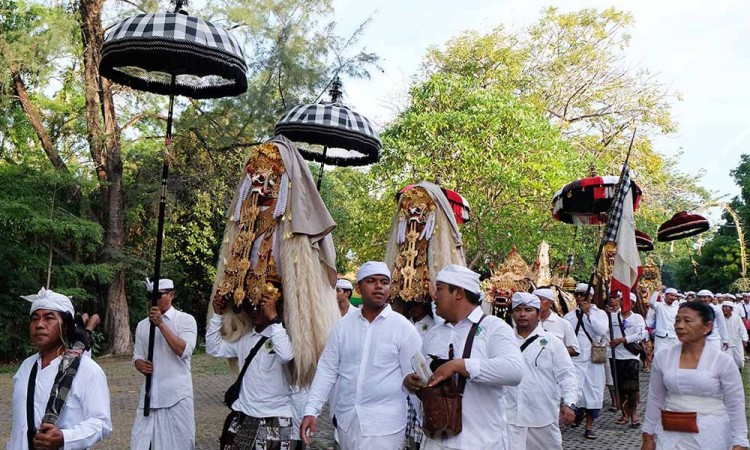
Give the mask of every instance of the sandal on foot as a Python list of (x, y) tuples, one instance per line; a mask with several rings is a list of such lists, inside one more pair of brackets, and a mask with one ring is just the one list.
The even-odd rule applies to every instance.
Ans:
[(586, 439), (593, 440), (597, 438), (597, 437), (593, 431), (594, 430), (585, 430), (584, 436)]
[(620, 425), (624, 425), (628, 424), (629, 420), (627, 419), (629, 418), (623, 417), (614, 422), (616, 423), (614, 424)]

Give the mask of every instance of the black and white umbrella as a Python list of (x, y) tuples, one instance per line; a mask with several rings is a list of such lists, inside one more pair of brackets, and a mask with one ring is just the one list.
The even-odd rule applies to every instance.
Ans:
[[(243, 52), (237, 40), (229, 32), (206, 21), (188, 15), (182, 8), (184, 0), (178, 0), (174, 13), (140, 14), (119, 22), (105, 38), (102, 48), (102, 58), (99, 69), (101, 75), (115, 82), (135, 89), (169, 96), (169, 104), (165, 150), (162, 174), (154, 273), (153, 279), (157, 285), (152, 294), (152, 306), (156, 305), (159, 294), (159, 285), (168, 174), (169, 170), (168, 157), (172, 142), (172, 131), (174, 96), (184, 96), (199, 99), (217, 98), (242, 94), (247, 90), (246, 65)], [(144, 415), (149, 416), (151, 389), (151, 376), (147, 374), (144, 404)], [(153, 362), (153, 348), (155, 328), (151, 323), (148, 350), (148, 360)]]
[(282, 135), (293, 141), (323, 146), (322, 152), (299, 148), (299, 151), (306, 160), (318, 162), (321, 164), (317, 185), (319, 191), (325, 164), (344, 167), (361, 166), (376, 163), (380, 159), (381, 142), (378, 133), (370, 120), (340, 103), (341, 91), (341, 81), (336, 77), (329, 92), (331, 96), (331, 102), (299, 105), (288, 110), (275, 126), (275, 133)]

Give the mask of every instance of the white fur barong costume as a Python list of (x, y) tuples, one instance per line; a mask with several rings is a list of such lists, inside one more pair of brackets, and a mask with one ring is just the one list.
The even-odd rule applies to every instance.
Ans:
[(294, 356), (292, 384), (304, 387), (309, 385), (314, 377), (317, 361), (324, 347), (331, 327), (340, 317), (333, 287), (336, 282), (335, 253), (330, 233), (336, 225), (316, 189), (310, 171), (293, 143), (281, 135), (253, 148), (245, 161), (243, 174), (227, 214), (227, 223), (222, 243), (212, 297), (223, 297), (234, 309), (224, 314), (222, 333), (226, 341), (235, 341), (252, 327), (242, 309), (256, 305), (264, 294), (283, 297), (284, 322), (292, 343)]

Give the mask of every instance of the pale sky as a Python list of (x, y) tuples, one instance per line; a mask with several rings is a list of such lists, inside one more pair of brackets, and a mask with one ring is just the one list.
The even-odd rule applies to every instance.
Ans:
[(746, 0), (729, 1), (651, 0), (614, 1), (610, 0), (452, 0), (333, 0), (340, 34), (347, 35), (369, 15), (375, 15), (361, 42), (370, 51), (377, 52), (385, 73), (374, 73), (371, 80), (344, 80), (345, 102), (356, 110), (371, 118), (382, 128), (406, 102), (406, 92), (410, 79), (417, 71), (428, 47), (441, 45), (464, 30), (488, 31), (500, 24), (513, 31), (536, 21), (544, 7), (555, 6), (564, 12), (590, 7), (605, 8), (612, 6), (633, 13), (634, 24), (630, 31), (632, 39), (627, 55), (631, 66), (645, 68), (658, 75), (659, 80), (682, 94), (683, 100), (673, 103), (673, 116), (679, 124), (679, 131), (672, 135), (659, 137), (654, 141), (657, 151), (670, 157), (682, 151), (678, 169), (693, 175), (705, 170), (702, 184), (719, 195), (725, 194), (736, 195), (739, 191), (728, 172), (737, 166), (741, 153), (750, 153), (750, 73), (750, 20), (750, 2)]

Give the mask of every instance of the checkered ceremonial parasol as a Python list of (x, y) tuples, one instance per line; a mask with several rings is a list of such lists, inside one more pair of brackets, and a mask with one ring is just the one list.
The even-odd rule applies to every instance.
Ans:
[[(162, 171), (154, 272), (153, 280), (161, 280), (160, 268), (163, 240), (169, 160), (168, 156), (171, 148), (174, 101), (174, 96), (185, 96), (198, 99), (217, 98), (242, 94), (247, 90), (246, 65), (243, 52), (237, 40), (229, 32), (203, 20), (188, 15), (182, 8), (186, 0), (176, 0), (175, 10), (171, 13), (140, 14), (119, 22), (106, 37), (102, 46), (102, 58), (99, 68), (100, 74), (111, 81), (139, 90), (169, 96), (165, 149)], [(149, 416), (152, 380), (150, 373), (146, 378), (144, 405), (144, 416)], [(155, 327), (152, 322), (150, 326), (147, 360), (153, 361)], [(156, 306), (160, 294), (158, 289), (153, 289), (150, 306)]]
[[(108, 34), (102, 47), (102, 60), (100, 64), (100, 73), (111, 80), (134, 89), (166, 95), (181, 95), (197, 99), (216, 98), (239, 95), (247, 90), (246, 72), (247, 68), (242, 50), (234, 36), (209, 22), (190, 16), (181, 10), (175, 13), (140, 14), (122, 21)], [(176, 78), (172, 86), (172, 75)]]
[[(336, 77), (329, 92), (331, 96), (331, 102), (299, 105), (292, 108), (286, 112), (276, 125), (274, 133), (282, 135), (293, 141), (303, 142), (324, 147), (322, 152), (299, 148), (300, 152), (305, 159), (321, 163), (321, 168), (318, 179), (318, 191), (322, 178), (324, 164), (346, 167), (367, 165), (377, 162), (380, 156), (381, 142), (378, 133), (370, 120), (339, 102), (341, 95), (341, 81)], [(329, 153), (332, 148), (337, 150)]]

